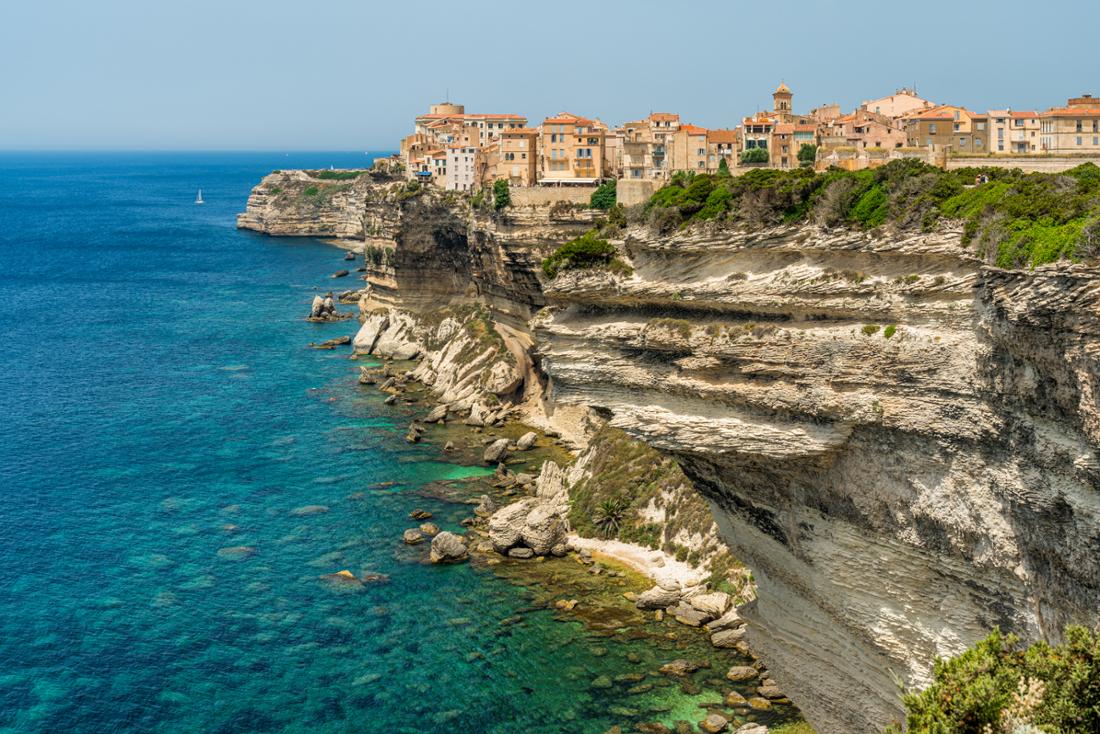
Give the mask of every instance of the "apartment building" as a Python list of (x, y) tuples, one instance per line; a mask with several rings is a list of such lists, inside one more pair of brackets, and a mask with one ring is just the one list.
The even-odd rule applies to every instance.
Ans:
[(936, 105), (929, 101), (918, 96), (914, 88), (900, 88), (892, 95), (865, 101), (860, 105), (859, 109), (868, 112), (896, 120), (900, 118), (911, 116), (917, 113), (934, 108)]
[(594, 183), (603, 177), (605, 127), (596, 121), (565, 112), (543, 120), (541, 128), (540, 149), (541, 158), (539, 183)]
[(1014, 111), (1006, 110), (990, 110), (988, 114), (990, 127), (989, 132), (989, 152), (995, 155), (1022, 154), (1038, 153), (1040, 148), (1040, 124), (1038, 112), (1032, 111)]
[(927, 147), (932, 146), (945, 149), (954, 153), (980, 155), (988, 152), (989, 131), (988, 114), (976, 113), (965, 108), (951, 105), (940, 105), (911, 114), (903, 118), (908, 145), (916, 147)]
[(732, 169), (738, 163), (739, 139), (739, 131), (735, 129), (713, 129), (707, 131), (706, 141), (707, 149), (706, 171), (710, 173), (718, 172), (722, 160), (726, 161), (727, 167)]
[(657, 112), (642, 120), (625, 123), (623, 127), (623, 177), (628, 179), (663, 180), (669, 178), (672, 141), (680, 128), (680, 119), (678, 114)]
[(773, 127), (770, 145), (770, 162), (773, 167), (784, 169), (799, 167), (800, 163), (797, 156), (803, 145), (816, 145), (817, 137), (816, 133), (817, 127), (812, 124), (780, 123)]
[(826, 148), (846, 147), (861, 150), (882, 148), (889, 149), (905, 147), (908, 139), (905, 130), (895, 124), (891, 118), (884, 115), (867, 111), (862, 107), (849, 114), (843, 115), (820, 128), (819, 143)]
[(1069, 99), (1065, 107), (1053, 108), (1038, 114), (1040, 129), (1040, 152), (1062, 154), (1100, 154), (1100, 100), (1088, 94)]
[(536, 185), (538, 177), (539, 149), (539, 130), (532, 128), (514, 128), (500, 131), (498, 140), (491, 144), (497, 149), (496, 164), (493, 168), (493, 179), (506, 179), (510, 185), (526, 187)]
[(457, 144), (446, 147), (445, 177), (442, 186), (447, 190), (469, 192), (474, 190), (478, 185), (478, 158), (481, 150), (478, 146)]
[(678, 130), (672, 135), (669, 144), (669, 171), (680, 171), (705, 172), (707, 168), (707, 136), (709, 131), (705, 128), (699, 126), (683, 124), (679, 126)]

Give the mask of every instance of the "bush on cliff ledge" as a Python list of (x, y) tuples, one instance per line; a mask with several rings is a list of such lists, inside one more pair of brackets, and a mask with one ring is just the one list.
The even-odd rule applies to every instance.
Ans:
[[(888, 225), (901, 229), (931, 230), (941, 220), (961, 221), (964, 226), (963, 242), (990, 263), (1004, 268), (1031, 267), (1065, 258), (1075, 260), (1100, 256), (1100, 168), (1089, 162), (1058, 175), (989, 168), (945, 171), (912, 159), (899, 159), (873, 170), (849, 171), (834, 169), (828, 171), (757, 169), (735, 178), (705, 174), (679, 174), (650, 198), (643, 210), (644, 219), (657, 231), (669, 232), (690, 223), (709, 220), (755, 228), (807, 221), (826, 227), (843, 226), (867, 229)], [(976, 183), (980, 174), (985, 183)]]
[(498, 179), (493, 183), (494, 209), (498, 211), (510, 205), (511, 205), (510, 191), (508, 181), (504, 179)]
[[(1066, 627), (1063, 643), (1055, 647), (1041, 641), (1023, 649), (1017, 637), (996, 632), (955, 658), (935, 661), (932, 682), (924, 691), (907, 691), (903, 697), (906, 710), (906, 731), (910, 734), (1009, 734), (1016, 732), (1042, 732), (1046, 734), (1071, 734), (1100, 731), (1100, 635), (1080, 626)], [(901, 731), (895, 727), (887, 732)]]
[(590, 208), (602, 210), (610, 210), (616, 205), (617, 199), (617, 186), (616, 179), (611, 179), (599, 185), (590, 197)]
[(567, 270), (597, 268), (608, 268), (615, 272), (627, 272), (631, 269), (618, 257), (616, 249), (605, 240), (599, 238), (596, 230), (590, 230), (583, 235), (562, 245), (547, 258), (542, 261), (542, 269), (547, 278), (554, 278), (559, 272)]

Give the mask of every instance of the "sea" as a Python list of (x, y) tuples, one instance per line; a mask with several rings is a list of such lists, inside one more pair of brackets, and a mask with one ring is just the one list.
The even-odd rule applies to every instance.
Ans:
[[(701, 719), (697, 691), (666, 685), (639, 699), (638, 678), (676, 654), (626, 636), (610, 635), (531, 602), (532, 587), (474, 564), (435, 566), (425, 563), (426, 547), (400, 543), (412, 508), (427, 509), (442, 528), (458, 531), (471, 509), (429, 489), (485, 474), (489, 469), (446, 462), (435, 452), (403, 441), (408, 418), (383, 405), (384, 393), (357, 385), (358, 367), (345, 348), (318, 352), (306, 344), (355, 333), (357, 321), (315, 325), (304, 320), (313, 296), (334, 288), (330, 273), (345, 266), (340, 250), (317, 240), (272, 238), (234, 228), (252, 186), (274, 168), (364, 168), (371, 157), (353, 153), (2, 153), (0, 159), (0, 733), (468, 732), (474, 734), (594, 732), (640, 720)], [(325, 582), (321, 576), (342, 570), (379, 579), (358, 589)]]

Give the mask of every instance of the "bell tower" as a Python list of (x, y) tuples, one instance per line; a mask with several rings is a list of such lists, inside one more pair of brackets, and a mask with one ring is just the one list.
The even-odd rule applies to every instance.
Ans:
[(785, 83), (781, 82), (773, 93), (773, 112), (779, 117), (784, 120), (788, 119), (793, 116), (793, 110), (792, 105), (793, 93)]

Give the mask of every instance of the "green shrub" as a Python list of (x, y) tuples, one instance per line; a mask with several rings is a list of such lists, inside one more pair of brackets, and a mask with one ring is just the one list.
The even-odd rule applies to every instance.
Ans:
[(896, 325), (891, 324), (885, 327), (883, 334), (885, 339), (889, 339), (895, 334), (897, 329)]
[(542, 269), (547, 278), (554, 278), (560, 271), (601, 267), (610, 267), (615, 272), (627, 272), (630, 268), (618, 258), (616, 249), (605, 240), (599, 238), (596, 230), (591, 230), (583, 235), (561, 246), (542, 262)]
[(323, 170), (313, 174), (313, 177), (322, 180), (350, 180), (355, 179), (367, 172), (362, 170), (352, 171)]
[[(834, 169), (817, 174), (807, 169), (782, 170), (759, 168), (737, 177), (679, 172), (644, 205), (642, 213), (652, 228), (666, 234), (693, 221), (712, 220), (756, 228), (803, 221), (809, 218), (826, 227), (845, 224), (867, 229), (889, 224), (895, 227), (930, 230), (941, 220), (962, 220), (965, 243), (992, 264), (1004, 267), (1030, 267), (1059, 260), (1100, 257), (1100, 168), (1089, 162), (1058, 175), (987, 168), (945, 171), (912, 159), (900, 159), (873, 170), (849, 171)], [(750, 148), (748, 159), (766, 161), (767, 150)], [(977, 174), (988, 175), (990, 182), (974, 186)]]
[(718, 167), (717, 171), (717, 175), (723, 177), (728, 177), (731, 175), (728, 164), (727, 159), (723, 157), (720, 161)]
[(754, 164), (767, 163), (769, 160), (769, 155), (767, 149), (761, 148), (754, 148), (745, 150), (741, 154), (740, 159), (742, 164)]
[(802, 166), (811, 166), (815, 163), (818, 149), (816, 144), (803, 143), (800, 148), (797, 154), (797, 158)]
[(610, 179), (599, 186), (592, 194), (590, 198), (590, 208), (602, 210), (611, 210), (616, 204), (617, 198), (616, 179)]
[(314, 197), (318, 195), (320, 191), (319, 187), (313, 186), (309, 186), (302, 192), (303, 196), (310, 197)]
[(932, 683), (922, 691), (906, 691), (903, 696), (908, 734), (969, 734), (1010, 732), (1030, 726), (1047, 734), (1065, 734), (1100, 731), (1100, 635), (1083, 627), (1071, 626), (1065, 629), (1063, 642), (1055, 647), (1040, 641), (1025, 650), (1020, 647), (1018, 638), (995, 631), (955, 658), (934, 662)]
[(493, 205), (495, 210), (499, 211), (511, 204), (509, 185), (506, 179), (497, 179), (493, 185)]
[(592, 523), (604, 538), (611, 538), (617, 536), (625, 520), (630, 507), (628, 501), (620, 496), (602, 501), (593, 516)]
[(861, 330), (864, 335), (870, 336), (878, 332), (880, 328), (880, 326), (876, 324), (865, 324)]

